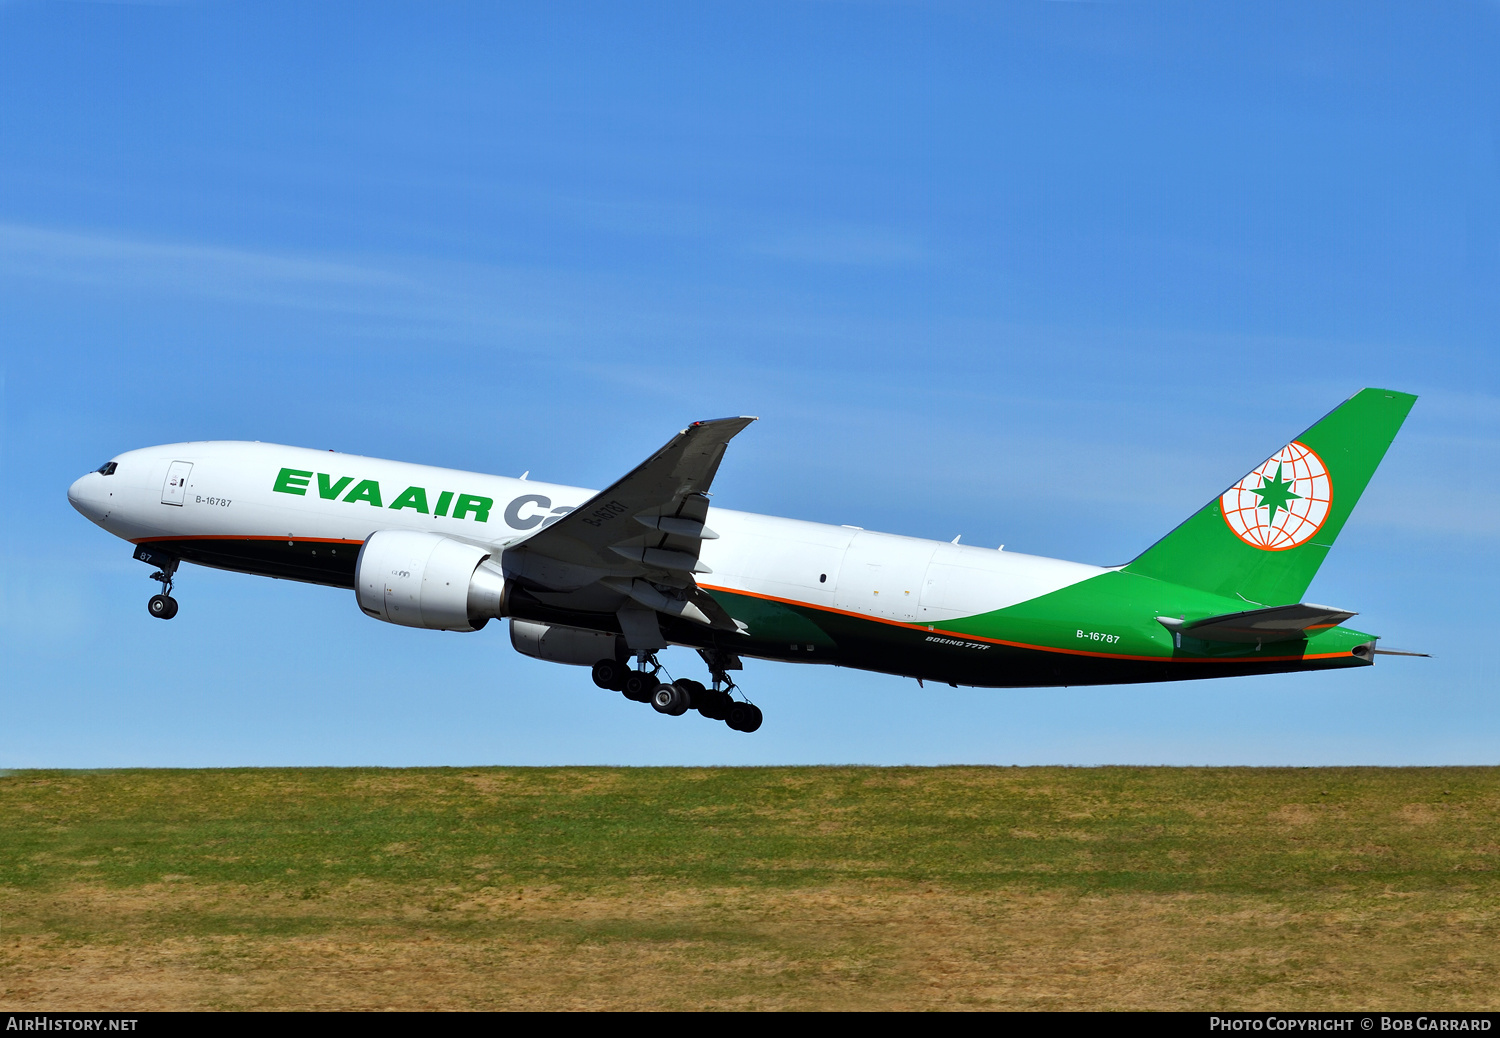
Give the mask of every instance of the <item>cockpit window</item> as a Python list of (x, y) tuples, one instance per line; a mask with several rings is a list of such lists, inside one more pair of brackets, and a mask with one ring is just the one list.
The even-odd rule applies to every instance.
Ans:
[(106, 463), (96, 470), (99, 474), (107, 476), (112, 475), (117, 471), (117, 462), (111, 461)]

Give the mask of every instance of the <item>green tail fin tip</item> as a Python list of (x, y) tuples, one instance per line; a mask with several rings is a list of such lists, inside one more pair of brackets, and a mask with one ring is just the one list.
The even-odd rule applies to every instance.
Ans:
[(1125, 571), (1241, 599), (1258, 606), (1299, 602), (1416, 400), (1414, 395), (1368, 387), (1350, 398), (1126, 566)]

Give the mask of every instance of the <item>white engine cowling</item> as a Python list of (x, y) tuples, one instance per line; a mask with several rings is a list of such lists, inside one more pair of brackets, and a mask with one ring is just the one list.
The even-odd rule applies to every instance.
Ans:
[(361, 548), (356, 565), (356, 593), (359, 606), (367, 614), (387, 622), (412, 627), (457, 631), (473, 631), (482, 628), (490, 619), (504, 615), (506, 585), (503, 573), (487, 550), (437, 534), (412, 531), (380, 531), (371, 535)]
[(524, 655), (547, 661), (580, 666), (591, 666), (600, 660), (617, 658), (616, 647), (620, 636), (617, 634), (511, 619), (511, 639), (513, 647)]

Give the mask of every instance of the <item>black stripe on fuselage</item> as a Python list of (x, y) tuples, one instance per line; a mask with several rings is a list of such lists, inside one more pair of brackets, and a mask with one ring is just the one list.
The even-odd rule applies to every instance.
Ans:
[[(1370, 661), (1352, 655), (1300, 658), (1303, 642), (1283, 645), (1280, 655), (1288, 658), (1261, 661), (1249, 658), (1216, 660), (1172, 658), (1146, 660), (1070, 653), (1038, 647), (1008, 645), (963, 635), (781, 601), (768, 613), (764, 603), (746, 603), (747, 596), (715, 590), (713, 594), (734, 617), (750, 617), (748, 637), (726, 640), (725, 649), (746, 656), (789, 662), (823, 663), (972, 687), (1043, 687), (1146, 683), (1367, 666)], [(792, 644), (790, 639), (769, 639), (760, 633), (778, 627), (794, 632), (800, 624), (814, 625), (823, 638), (817, 645)], [(775, 614), (796, 614), (797, 625)]]
[(349, 589), (355, 586), (355, 567), (362, 542), (295, 539), (201, 537), (153, 539), (140, 542), (143, 546), (173, 555), (185, 561), (210, 567)]

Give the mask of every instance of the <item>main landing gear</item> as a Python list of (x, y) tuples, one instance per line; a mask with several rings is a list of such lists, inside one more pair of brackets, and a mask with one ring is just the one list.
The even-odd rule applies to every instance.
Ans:
[(704, 717), (725, 722), (731, 729), (747, 733), (756, 731), (762, 725), (762, 711), (752, 703), (734, 700), (730, 692), (738, 688), (723, 670), (714, 672), (712, 688), (691, 679), (681, 678), (667, 683), (659, 679), (661, 667), (654, 655), (641, 655), (637, 669), (632, 670), (616, 659), (600, 659), (592, 668), (593, 680), (598, 687), (619, 692), (632, 701), (650, 704), (657, 712), (671, 716), (680, 716), (694, 708)]

